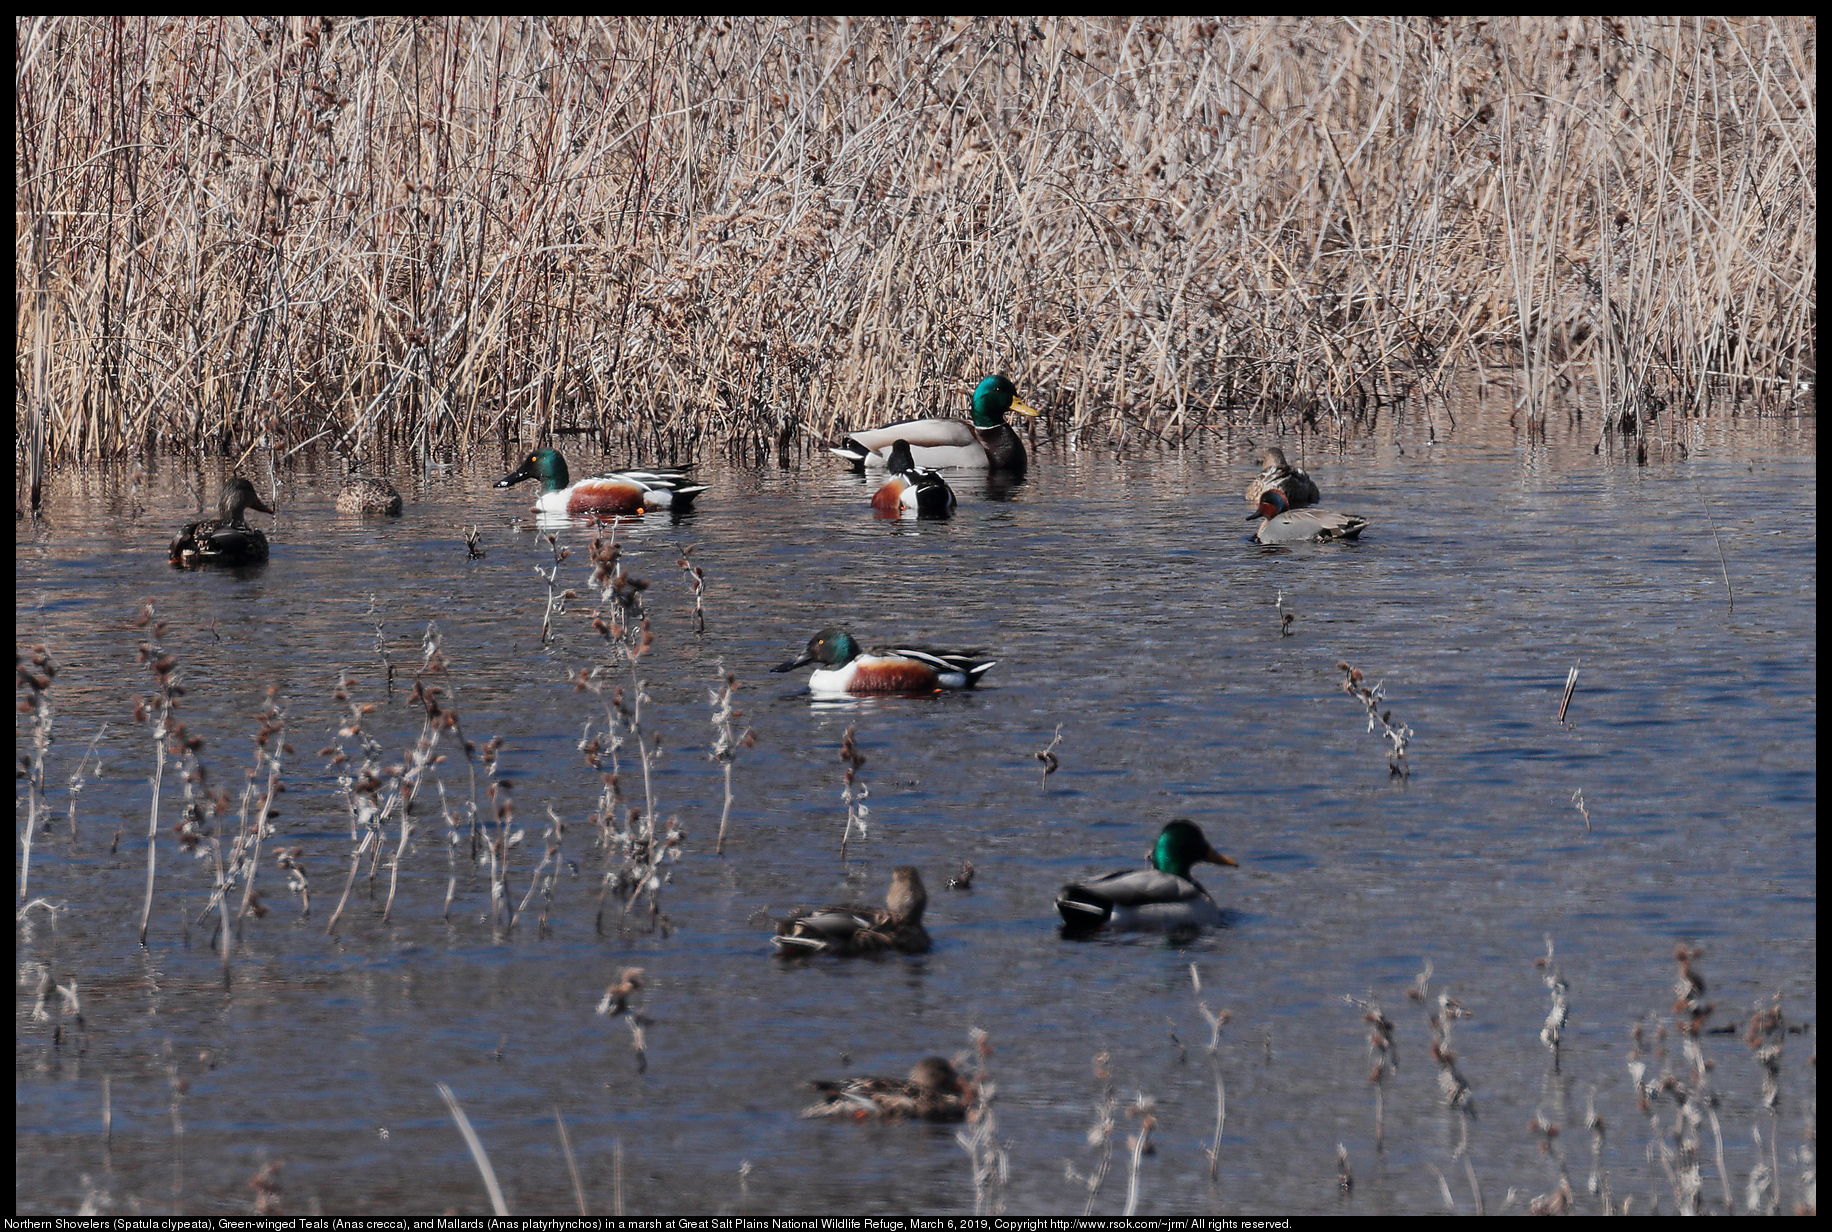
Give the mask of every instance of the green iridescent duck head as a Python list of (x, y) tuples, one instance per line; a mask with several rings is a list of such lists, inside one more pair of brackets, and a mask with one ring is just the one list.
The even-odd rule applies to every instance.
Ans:
[(1003, 425), (1007, 413), (1013, 411), (1034, 417), (1041, 413), (1019, 398), (1014, 384), (1003, 374), (986, 376), (979, 384), (973, 395), (973, 423), (977, 428), (990, 429)]
[(1216, 851), (1209, 843), (1200, 828), (1189, 819), (1175, 819), (1166, 825), (1159, 835), (1150, 857), (1152, 867), (1161, 872), (1186, 879), (1190, 879), (1193, 863), (1204, 862), (1237, 867), (1234, 860)]

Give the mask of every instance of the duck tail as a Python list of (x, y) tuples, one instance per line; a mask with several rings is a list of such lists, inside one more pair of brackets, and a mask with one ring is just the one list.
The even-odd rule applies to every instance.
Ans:
[(1112, 907), (1110, 903), (1082, 887), (1070, 885), (1065, 887), (1056, 901), (1056, 906), (1064, 922), (1065, 927), (1072, 931), (1092, 931), (1104, 925), (1110, 919)]
[(851, 437), (846, 437), (838, 447), (830, 447), (829, 452), (835, 456), (847, 462), (855, 472), (863, 472), (866, 460), (871, 451)]
[(977, 684), (981, 677), (999, 662), (995, 660), (969, 665), (966, 670), (968, 684), (969, 688)]
[(685, 511), (691, 508), (698, 495), (708, 489), (710, 485), (701, 485), (679, 486), (673, 490), (670, 506), (671, 511)]
[(820, 953), (830, 948), (828, 942), (817, 938), (795, 935), (778, 935), (771, 938), (772, 944), (780, 951), (786, 954), (809, 953)]

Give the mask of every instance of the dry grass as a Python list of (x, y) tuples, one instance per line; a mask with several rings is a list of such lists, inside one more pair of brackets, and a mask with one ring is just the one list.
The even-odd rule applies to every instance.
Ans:
[(718, 445), (741, 459), (796, 454), (839, 427), (963, 406), (980, 373), (1007, 369), (1062, 433), (1115, 444), (1175, 440), (1241, 412), (1351, 415), (1484, 365), (1513, 368), (1530, 416), (1571, 380), (1628, 414), (1722, 395), (1779, 406), (1812, 368), (1816, 318), (1816, 25), (1813, 19), (1026, 20), (322, 19), (16, 18), (16, 449), (29, 464), (172, 449), (228, 454), (326, 445), (350, 455), (589, 431), (607, 448), (673, 460)]

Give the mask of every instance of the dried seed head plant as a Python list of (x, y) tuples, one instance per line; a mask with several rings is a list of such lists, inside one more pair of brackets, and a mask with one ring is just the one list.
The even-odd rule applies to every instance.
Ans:
[[(1613, 430), (1707, 413), (1726, 402), (1785, 410), (1811, 368), (1816, 336), (1816, 27), (1812, 16), (1425, 18), (775, 18), (453, 17), (41, 18), (19, 26), (16, 101), (18, 335), (31, 364), (14, 412), (35, 492), (44, 463), (177, 450), (275, 453), (324, 435), (341, 451), (447, 450), (517, 431), (590, 433), (606, 448), (669, 458), (715, 444), (742, 460), (787, 460), (850, 418), (879, 423), (954, 405), (979, 372), (1018, 367), (1052, 410), (1051, 433), (1094, 443), (1177, 442), (1244, 408), (1340, 421), (1396, 396), (1438, 390), (1453, 366), (1509, 365), (1530, 424), (1565, 381), (1595, 382)], [(553, 133), (579, 135), (555, 158)]]

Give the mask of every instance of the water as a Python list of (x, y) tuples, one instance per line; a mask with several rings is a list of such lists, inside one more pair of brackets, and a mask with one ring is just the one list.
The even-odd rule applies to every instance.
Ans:
[[(1086, 1139), (1107, 1074), (1121, 1107), (1099, 1213), (1125, 1203), (1135, 1096), (1155, 1100), (1140, 1213), (1443, 1210), (1437, 1168), (1460, 1211), (1475, 1206), (1411, 987), (1419, 971), (1469, 1010), (1452, 1043), (1477, 1103), (1468, 1152), (1490, 1212), (1557, 1187), (1527, 1121), (1554, 1121), (1584, 1210), (1590, 1097), (1609, 1126), (1603, 1161), (1612, 1198), (1673, 1205), (1627, 1074), (1631, 1025), (1670, 1021), (1676, 943), (1697, 943), (1716, 1026), (1778, 991), (1793, 1022), (1816, 1008), (1816, 473), (1812, 422), (1687, 425), (1690, 460), (1640, 468), (1581, 432), (1531, 444), (1478, 404), (1449, 432), (1406, 423), (1305, 455), (1329, 506), (1371, 518), (1362, 543), (1271, 550), (1246, 543), (1250, 442), (1129, 460), (1043, 449), (1027, 482), (1004, 491), (963, 479), (954, 520), (888, 523), (869, 516), (867, 484), (816, 458), (792, 473), (703, 467), (712, 487), (693, 516), (627, 530), (625, 563), (650, 583), (649, 727), (664, 738), (656, 802), (690, 833), (660, 900), (665, 929), (593, 930), (601, 857), (586, 821), (600, 786), (575, 745), (603, 702), (569, 686), (574, 671), (609, 661), (580, 597), (541, 645), (548, 544), (522, 525), (528, 489), (489, 490), (513, 459), (483, 459), (411, 484), (400, 520), (338, 516), (327, 473), (285, 476), (271, 564), (244, 574), (170, 570), (163, 545), (218, 479), (165, 463), (138, 483), (109, 470), (59, 476), (46, 526), (18, 525), (15, 603), (19, 643), (47, 642), (58, 664), (50, 826), (34, 843), (29, 894), (58, 905), (18, 929), (16, 1204), (19, 1211), (246, 1212), (255, 1171), (276, 1159), (286, 1212), (487, 1211), (489, 1199), (434, 1084), (449, 1084), (481, 1136), (514, 1213), (575, 1209), (554, 1113), (565, 1117), (590, 1210), (669, 1213), (972, 1212), (975, 1190), (953, 1127), (804, 1122), (804, 1078), (903, 1072), (922, 1055), (964, 1051), (972, 1026), (988, 1031), (1008, 1212), (1080, 1212), (1099, 1153)], [(421, 810), (389, 921), (360, 878), (334, 938), (324, 932), (348, 869), (350, 820), (324, 755), (342, 715), (331, 694), (342, 670), (393, 758), (420, 732), (408, 694), (428, 622), (436, 623), (467, 736), (499, 736), (517, 813), (510, 886), (519, 903), (557, 814), (568, 861), (542, 936), (533, 906), (507, 939), (488, 923), (488, 881), (466, 858), (449, 922), (443, 921), (448, 857), (436, 806)], [(258, 884), (270, 913), (249, 923), (226, 983), (205, 921), (211, 866), (175, 850), (178, 776), (168, 773), (149, 947), (137, 946), (152, 742), (131, 720), (138, 604), (152, 600), (214, 782), (238, 793), (265, 689), (277, 685), (294, 749)], [(1231, 924), (1194, 942), (1061, 939), (1051, 901), (1065, 880), (1139, 864), (1159, 825), (1186, 814), (1242, 867), (1201, 872)], [(976, 693), (821, 704), (771, 667), (830, 622), (875, 640), (982, 648), (1001, 660)], [(882, 895), (895, 864), (924, 871), (936, 950), (925, 958), (785, 964), (770, 957), (768, 912)], [(1737, 1210), (1766, 1117), (1748, 1048), (1730, 1035), (1707, 1037)], [(757, 746), (739, 754), (725, 857), (712, 855), (723, 793), (707, 699), (720, 664), (736, 673)], [(1796, 1035), (1784, 1051), (1778, 1159), (1791, 1203), (1813, 1043)], [(1403, 779), (1340, 684), (1339, 660), (1362, 669), (1413, 736)], [(1377, 1152), (1361, 1000), (1374, 996), (1395, 1025), (1400, 1068), (1386, 1083), (1384, 1152)], [(842, 864), (841, 735), (856, 724), (872, 815)], [(1535, 962), (1550, 939), (1572, 992), (1560, 1075), (1537, 1038), (1550, 1001)], [(644, 968), (645, 1071), (624, 1021), (593, 1012), (624, 966)], [(1215, 1180), (1208, 1173), (1217, 1102), (1191, 964), (1210, 1008), (1231, 1012), (1217, 1052), (1228, 1108)], [(83, 1025), (31, 1015), (43, 963), (80, 994)], [(706, 633), (693, 633), (675, 549), (690, 542), (708, 577)], [(297, 847), (313, 881), (309, 920), (271, 862), (275, 846)], [(566, 528), (560, 582), (584, 589), (588, 532)], [(70, 836), (66, 782), (102, 724), (96, 753)], [(440, 769), (455, 807), (471, 790), (457, 755)], [(1735, 590), (1732, 614), (1704, 500), (1710, 500)], [(1061, 728), (1060, 770), (1045, 782), (1036, 755)], [(1582, 671), (1566, 728), (1554, 717), (1571, 666)], [(1705, 1200), (1723, 1202), (1707, 1130)], [(1357, 1178), (1348, 1198), (1336, 1186), (1339, 1142)], [(467, 560), (462, 529), (475, 522), (488, 556)], [(945, 888), (964, 859), (977, 867), (971, 891)], [(399, 677), (387, 696), (376, 629)]]

